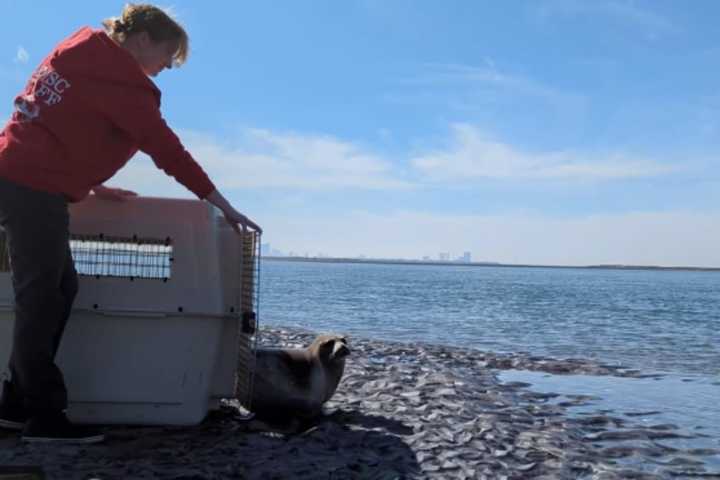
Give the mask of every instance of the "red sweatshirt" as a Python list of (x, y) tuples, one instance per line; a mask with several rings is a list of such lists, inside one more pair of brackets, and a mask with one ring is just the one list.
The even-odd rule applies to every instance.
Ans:
[(90, 189), (108, 180), (139, 150), (148, 154), (159, 168), (175, 178), (200, 198), (204, 198), (216, 188), (165, 122), (160, 112), (160, 91), (144, 73), (135, 58), (101, 31), (95, 31), (86, 27), (61, 42), (36, 70), (24, 91), (15, 99), (15, 111), (0, 135), (0, 177), (38, 190), (63, 194), (71, 201), (79, 201), (88, 195)]

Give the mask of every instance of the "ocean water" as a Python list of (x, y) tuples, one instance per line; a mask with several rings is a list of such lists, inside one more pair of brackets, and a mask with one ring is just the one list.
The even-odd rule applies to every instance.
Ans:
[(380, 339), (410, 342), (419, 341), (468, 347), (499, 352), (526, 352), (560, 358), (581, 357), (638, 369), (648, 373), (693, 374), (720, 379), (720, 272), (682, 271), (484, 267), (263, 261), (261, 278), (261, 321), (275, 325), (299, 326), (317, 331), (335, 331)]
[[(437, 343), (498, 352), (522, 352), (559, 358), (584, 358), (661, 375), (651, 378), (626, 378), (579, 375), (550, 375), (542, 372), (500, 371), (500, 381), (521, 381), (531, 384), (531, 389), (565, 395), (590, 395), (595, 398), (588, 406), (573, 409), (580, 415), (591, 410), (612, 412), (632, 418), (633, 412), (656, 412), (650, 417), (637, 417), (639, 427), (645, 422), (674, 424), (689, 440), (665, 442), (668, 447), (720, 450), (720, 272), (689, 271), (443, 266), (272, 261), (262, 263), (260, 322), (277, 326), (297, 326), (319, 332), (340, 332), (359, 336), (383, 340)], [(703, 456), (705, 471), (720, 475), (720, 454)], [(634, 456), (626, 462), (642, 470), (652, 471), (653, 461)]]
[[(712, 478), (720, 478), (720, 454), (687, 455), (695, 449), (704, 449), (714, 452), (720, 451), (720, 383), (703, 375), (680, 376), (672, 374), (659, 378), (622, 378), (607, 376), (573, 375), (550, 375), (546, 373), (508, 370), (499, 373), (500, 381), (517, 381), (529, 383), (533, 391), (559, 393), (558, 402), (574, 395), (584, 395), (594, 397), (584, 405), (571, 408), (571, 414), (579, 416), (601, 413), (628, 422), (627, 429), (652, 429), (654, 425), (672, 425), (679, 438), (650, 441), (636, 439), (618, 442), (595, 442), (604, 446), (632, 445), (637, 446), (660, 445), (678, 450), (674, 458), (688, 458), (702, 462), (705, 474), (715, 474)], [(667, 464), (667, 459), (655, 459), (632, 455), (617, 462), (645, 473), (657, 473), (661, 470), (660, 465)], [(682, 475), (677, 473), (660, 478), (703, 478), (690, 475)]]

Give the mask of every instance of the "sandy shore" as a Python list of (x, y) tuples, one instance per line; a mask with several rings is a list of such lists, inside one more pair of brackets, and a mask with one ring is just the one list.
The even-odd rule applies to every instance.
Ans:
[[(651, 412), (636, 414), (634, 420), (606, 411), (580, 415), (572, 414), (573, 407), (587, 403), (588, 397), (535, 393), (523, 383), (501, 383), (496, 376), (498, 369), (518, 369), (562, 373), (637, 376), (641, 373), (581, 360), (559, 360), (521, 355), (501, 355), (465, 349), (428, 345), (411, 345), (350, 338), (352, 353), (347, 362), (346, 374), (335, 396), (327, 405), (326, 416), (303, 432), (291, 434), (257, 431), (257, 423), (244, 421), (231, 401), (197, 427), (106, 427), (107, 441), (101, 445), (56, 447), (21, 444), (16, 433), (0, 430), (0, 466), (41, 466), (49, 479), (219, 479), (242, 478), (340, 479), (449, 478), (488, 479), (593, 479), (720, 478), (707, 471), (703, 460), (720, 452), (706, 449), (683, 450), (663, 444), (664, 440), (682, 437), (674, 425), (654, 424)], [(306, 346), (315, 334), (297, 330), (265, 328), (261, 342), (268, 345)]]

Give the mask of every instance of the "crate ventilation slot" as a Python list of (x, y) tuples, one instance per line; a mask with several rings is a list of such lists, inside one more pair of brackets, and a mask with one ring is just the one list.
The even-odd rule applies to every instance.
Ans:
[(99, 277), (118, 277), (134, 279), (147, 279), (166, 280), (171, 277), (171, 267), (173, 260), (173, 248), (170, 239), (154, 239), (134, 237), (111, 237), (103, 235), (77, 235), (73, 234), (70, 241), (70, 245), (76, 269), (79, 275)]

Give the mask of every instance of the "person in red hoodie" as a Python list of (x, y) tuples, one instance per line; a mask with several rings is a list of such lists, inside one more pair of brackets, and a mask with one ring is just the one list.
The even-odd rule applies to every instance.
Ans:
[(167, 68), (181, 65), (188, 56), (188, 36), (182, 27), (164, 11), (152, 5), (126, 5), (120, 17), (103, 21), (104, 29), (82, 28), (57, 45), (35, 71), (23, 92), (15, 100), (15, 111), (0, 135), (0, 223), (6, 234), (14, 288), (16, 317), (10, 363), (10, 379), (3, 382), (3, 393), (0, 399), (0, 427), (22, 429), (22, 440), (33, 442), (93, 443), (104, 440), (101, 431), (72, 424), (66, 417), (67, 393), (62, 374), (54, 359), (79, 285), (70, 250), (68, 203), (80, 201), (90, 193), (120, 201), (134, 192), (102, 186), (140, 150), (151, 156), (155, 164), (199, 197), (218, 207), (236, 231), (249, 228), (261, 233), (260, 227), (230, 205), (164, 121), (160, 111), (161, 93), (151, 79)]

